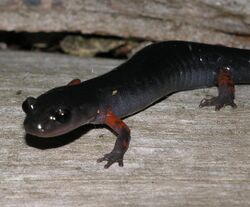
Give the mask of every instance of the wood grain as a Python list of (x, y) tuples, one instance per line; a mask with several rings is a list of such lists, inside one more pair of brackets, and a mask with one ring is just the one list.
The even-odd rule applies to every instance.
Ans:
[(132, 133), (131, 145), (125, 157), (125, 165), (122, 169), (116, 165), (107, 170), (103, 169), (103, 164), (97, 164), (96, 159), (111, 150), (114, 144), (115, 136), (106, 129), (91, 127), (87, 126), (68, 135), (55, 139), (40, 139), (33, 137), (26, 137), (22, 128), (24, 114), (21, 109), (22, 101), (28, 96), (36, 96), (53, 87), (65, 84), (74, 78), (88, 79), (108, 71), (121, 62), (104, 59), (83, 59), (61, 55), (38, 53), (12, 52), (0, 52), (0, 173), (0, 206), (90, 206), (221, 206), (250, 206), (250, 118), (250, 93), (249, 86), (238, 86), (236, 95), (238, 108), (234, 110), (229, 107), (217, 112), (210, 108), (198, 109), (198, 103), (204, 96), (216, 94), (216, 88), (182, 92), (174, 94), (165, 100), (136, 115), (126, 119), (125, 122), (130, 126)]
[(8, 0), (0, 1), (0, 29), (4, 31), (48, 32), (80, 32), (84, 34), (94, 34), (124, 37), (131, 38), (129, 37), (152, 40), (168, 40), (173, 39), (188, 40), (245, 47), (250, 47), (250, 2), (246, 0), (218, 0), (214, 1), (208, 0), (135, 0), (121, 0), (117, 1), (111, 0), (76, 0), (72, 1), (62, 0), (22, 0), (18, 1)]

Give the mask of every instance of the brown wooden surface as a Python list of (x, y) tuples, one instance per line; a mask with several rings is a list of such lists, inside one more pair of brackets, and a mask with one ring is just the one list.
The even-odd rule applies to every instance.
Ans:
[(48, 32), (66, 32), (80, 32), (84, 34), (93, 34), (110, 35), (124, 37), (133, 37), (154, 40), (160, 40), (179, 39), (213, 43), (246, 47), (250, 47), (250, 2), (246, 0), (174, 0), (108, 0), (40, 0), (5, 0), (0, 2), (0, 30), (7, 31), (18, 31), (37, 32), (41, 31)]
[[(111, 150), (114, 144), (115, 136), (106, 129), (84, 127), (80, 132), (81, 138), (77, 139), (77, 133), (58, 139), (37, 139), (29, 137), (25, 140), (22, 125), (24, 114), (21, 109), (22, 101), (28, 96), (32, 95), (36, 96), (53, 87), (65, 84), (74, 78), (88, 79), (103, 73), (117, 65), (121, 62), (103, 59), (83, 59), (59, 55), (36, 53), (12, 52), (0, 52), (0, 190), (0, 206), (25, 206), (29, 207), (40, 206), (185, 206), (250, 206), (250, 115), (250, 86), (238, 86), (236, 95), (238, 108), (234, 110), (229, 107), (217, 112), (210, 108), (198, 109), (198, 103), (204, 96), (216, 94), (216, 88), (182, 92), (178, 93), (140, 113), (125, 120), (132, 130), (132, 139), (130, 148), (125, 157), (125, 165), (122, 169), (116, 165), (107, 170), (103, 169), (103, 164), (97, 164), (96, 159)], [(73, 141), (57, 148), (54, 146), (67, 142)], [(38, 148), (47, 148), (52, 146), (56, 148), (42, 150)]]

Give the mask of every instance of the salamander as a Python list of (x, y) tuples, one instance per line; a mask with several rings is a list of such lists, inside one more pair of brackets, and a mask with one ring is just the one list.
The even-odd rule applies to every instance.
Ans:
[(218, 87), (218, 96), (208, 99), (202, 99), (199, 107), (214, 106), (217, 111), (228, 105), (234, 107), (235, 90), (234, 84), (250, 84), (250, 50), (233, 48), (223, 46), (181, 41), (167, 41), (152, 44), (142, 49), (127, 61), (105, 74), (82, 82), (78, 79), (72, 80), (69, 84), (55, 88), (35, 98), (30, 96), (23, 102), (22, 107), (26, 115), (24, 122), (24, 128), (27, 134), (29, 134), (40, 137), (49, 137), (58, 136), (71, 131), (85, 124), (106, 124), (117, 136), (113, 150), (109, 153), (98, 159), (97, 162), (106, 161), (105, 168), (109, 167), (114, 163), (118, 163), (119, 166), (123, 166), (123, 162), (124, 154), (128, 149), (130, 141), (130, 130), (123, 120), (125, 118), (138, 112), (143, 110), (157, 101), (173, 93), (180, 91), (216, 86)]

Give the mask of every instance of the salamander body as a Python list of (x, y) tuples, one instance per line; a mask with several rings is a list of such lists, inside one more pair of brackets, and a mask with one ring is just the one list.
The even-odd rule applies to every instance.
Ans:
[(25, 100), (22, 106), (26, 116), (24, 123), (24, 127), (27, 133), (41, 137), (49, 137), (61, 135), (79, 127), (85, 124), (107, 124), (117, 135), (117, 139), (113, 150), (98, 160), (98, 162), (107, 161), (106, 168), (116, 162), (123, 167), (123, 157), (128, 148), (130, 139), (130, 129), (121, 119), (144, 109), (160, 99), (175, 92), (194, 89), (214, 86), (218, 86), (219, 95), (210, 99), (203, 99), (200, 104), (200, 107), (209, 106), (215, 106), (216, 111), (226, 105), (236, 106), (234, 102), (234, 84), (250, 84), (250, 50), (231, 48), (222, 46), (180, 41), (169, 41), (152, 44), (146, 47), (137, 53), (127, 61), (104, 75), (82, 82), (77, 79), (71, 81), (68, 85), (55, 88), (43, 94), (36, 98), (30, 97)]

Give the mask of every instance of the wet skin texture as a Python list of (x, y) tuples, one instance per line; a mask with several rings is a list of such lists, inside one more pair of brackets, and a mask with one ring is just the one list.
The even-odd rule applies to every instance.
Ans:
[(129, 146), (130, 138), (130, 129), (121, 119), (144, 109), (160, 99), (172, 93), (180, 91), (214, 86), (218, 86), (218, 96), (210, 99), (203, 99), (200, 104), (200, 107), (209, 106), (215, 106), (216, 111), (224, 106), (229, 105), (235, 108), (234, 97), (234, 84), (250, 84), (250, 50), (246, 50), (214, 45), (210, 45), (190, 42), (174, 41), (153, 44), (146, 47), (137, 53), (130, 59), (113, 70), (101, 76), (82, 82), (78, 79), (72, 80), (68, 85), (52, 89), (36, 98), (28, 97), (24, 102), (22, 106), (26, 116), (23, 124), (27, 134), (43, 137), (51, 137), (64, 134), (86, 124), (105, 124), (111, 128), (117, 136), (114, 148), (111, 152), (98, 159), (98, 162), (107, 161), (105, 168), (107, 168), (116, 162), (123, 167), (123, 157)]

